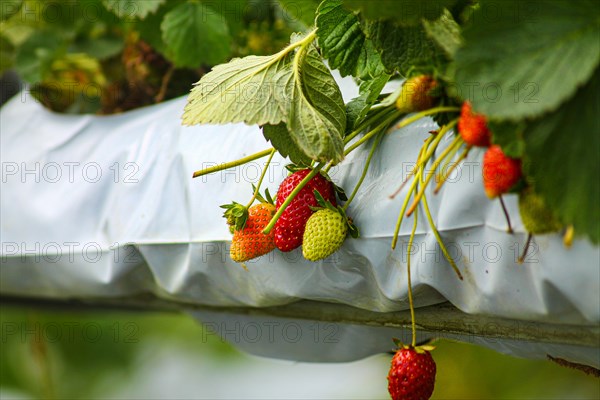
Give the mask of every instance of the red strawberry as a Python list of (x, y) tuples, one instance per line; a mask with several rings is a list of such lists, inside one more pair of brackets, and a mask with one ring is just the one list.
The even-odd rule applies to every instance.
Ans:
[(274, 232), (267, 234), (263, 234), (262, 231), (268, 224), (275, 213), (275, 206), (268, 203), (261, 203), (253, 206), (248, 209), (248, 216), (242, 229), (235, 230), (230, 251), (230, 255), (233, 261), (238, 262), (243, 262), (263, 255), (275, 249), (274, 236)]
[(436, 365), (429, 351), (412, 347), (403, 347), (398, 349), (393, 358), (388, 376), (388, 390), (393, 400), (426, 400), (430, 398), (434, 390), (436, 370)]
[(462, 106), (460, 118), (458, 122), (458, 130), (461, 136), (466, 143), (473, 146), (488, 147), (491, 145), (491, 133), (487, 126), (485, 116), (472, 112), (470, 101), (465, 101)]
[[(288, 252), (300, 246), (301, 246), (306, 223), (309, 218), (314, 212), (310, 207), (318, 207), (318, 202), (314, 195), (314, 190), (316, 190), (322, 195), (325, 200), (329, 201), (332, 205), (336, 206), (335, 188), (332, 182), (327, 179), (321, 174), (317, 174), (302, 189), (285, 210), (277, 221), (274, 229), (275, 235), (275, 244), (278, 249), (284, 252)], [(310, 169), (303, 169), (292, 174), (284, 179), (279, 188), (277, 193), (276, 202), (277, 209), (279, 209), (288, 196), (294, 189), (311, 171)]]
[(486, 152), (483, 159), (483, 180), (485, 191), (488, 197), (493, 198), (509, 191), (520, 180), (522, 175), (521, 164), (521, 160), (511, 158), (505, 155), (499, 146), (493, 144)]

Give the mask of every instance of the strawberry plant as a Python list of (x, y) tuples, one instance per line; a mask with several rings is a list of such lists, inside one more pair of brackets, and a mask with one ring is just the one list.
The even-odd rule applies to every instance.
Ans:
[[(486, 1), (435, 0), (427, 8), (409, 0), (383, 2), (329, 0), (321, 2), (316, 11), (313, 29), (292, 36), (289, 45), (272, 55), (243, 57), (215, 67), (192, 88), (183, 117), (184, 125), (241, 122), (260, 126), (265, 138), (277, 152), (297, 164), (326, 170), (339, 163), (350, 153), (383, 132), (410, 124), (424, 117), (433, 117), (441, 128), (433, 134), (424, 132), (427, 149), (421, 156), (412, 175), (412, 183), (403, 182), (401, 188), (409, 187), (399, 220), (411, 215), (424, 203), (427, 188), (435, 180), (435, 193), (439, 192), (453, 167), (468, 156), (471, 146), (494, 146), (488, 150), (489, 171), (483, 181), (490, 197), (520, 191), (519, 179), (533, 183), (535, 191), (564, 226), (572, 226), (574, 232), (596, 243), (600, 240), (598, 200), (600, 196), (598, 186), (589, 184), (599, 172), (596, 150), (598, 146), (597, 120), (592, 113), (598, 102), (596, 94), (599, 56), (592, 48), (598, 33), (598, 11), (593, 2), (540, 1), (534, 11), (511, 3), (492, 5)], [(345, 104), (329, 69), (337, 69), (344, 76), (353, 75), (360, 87), (359, 96)], [(586, 55), (575, 67), (561, 63), (565, 51)], [(407, 80), (396, 92), (383, 94), (385, 83), (398, 78)], [(443, 136), (454, 133), (455, 139), (443, 150), (440, 145)], [(529, 35), (538, 28), (549, 34), (543, 38)], [(270, 148), (244, 160), (249, 161), (266, 155)], [(309, 10), (315, 2), (299, 2)], [(497, 5), (503, 12), (491, 13)], [(576, 128), (578, 135), (569, 135)]]
[[(551, 233), (565, 229), (565, 244), (569, 245), (576, 234), (596, 244), (600, 241), (600, 185), (595, 183), (600, 172), (598, 110), (600, 10), (594, 1), (543, 0), (533, 3), (462, 0), (436, 0), (423, 3), (412, 0), (323, 0), (316, 9), (313, 28), (292, 35), (289, 45), (271, 55), (241, 57), (216, 66), (193, 86), (183, 116), (184, 125), (242, 123), (259, 126), (265, 139), (272, 146), (248, 157), (194, 173), (198, 176), (265, 157), (274, 151), (304, 169), (303, 179), (292, 177), (295, 186), (278, 192), (278, 209), (262, 234), (287, 223), (287, 208), (307, 199), (314, 202), (317, 195), (330, 196), (320, 191), (312, 195), (310, 181), (340, 162), (360, 146), (372, 146), (349, 200), (335, 208), (335, 199), (327, 198), (320, 211), (307, 211), (293, 234), (280, 231), (279, 241), (293, 240), (288, 250), (301, 245), (300, 234), (303, 230), (303, 253), (308, 260), (319, 260), (340, 247), (352, 225), (346, 214), (379, 147), (389, 132), (432, 117), (440, 129), (422, 133), (423, 146), (416, 156), (415, 168), (390, 197), (403, 196), (391, 246), (395, 249), (403, 219), (412, 217), (413, 226), (408, 245), (408, 295), (413, 327), (413, 343), (398, 352), (414, 358), (426, 358), (430, 351), (415, 345), (415, 321), (410, 274), (410, 253), (419, 215), (424, 215), (447, 261), (460, 281), (464, 277), (449, 253), (433, 220), (426, 197), (439, 192), (456, 166), (471, 156), (473, 147), (486, 147), (481, 183), (489, 198), (499, 198), (507, 220), (508, 234), (513, 232), (502, 195), (520, 195), (523, 219), (530, 233)], [(402, 362), (395, 360), (389, 379), (392, 398), (428, 398), (432, 391), (436, 364), (424, 359), (430, 377), (420, 390), (401, 390)], [(331, 70), (353, 77), (359, 86), (359, 95), (345, 104)], [(393, 80), (405, 81), (390, 93), (384, 87)], [(298, 1), (306, 11), (315, 8), (315, 1)], [(442, 145), (444, 138), (450, 137), (449, 145)], [(540, 229), (539, 218), (547, 220)]]

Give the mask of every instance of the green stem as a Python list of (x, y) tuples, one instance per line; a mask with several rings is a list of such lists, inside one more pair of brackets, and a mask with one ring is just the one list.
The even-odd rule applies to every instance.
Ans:
[(451, 107), (443, 106), (441, 107), (437, 107), (420, 112), (412, 116), (402, 120), (398, 125), (396, 129), (400, 129), (415, 122), (424, 117), (439, 113), (446, 112), (453, 112), (460, 111), (460, 109), (456, 107)]
[[(414, 179), (410, 186), (404, 201), (399, 215), (397, 221), (392, 241), (392, 249), (395, 249), (397, 243), (399, 232), (404, 216), (404, 214), (410, 200), (412, 194), (415, 190), (417, 186), (419, 179)], [(433, 139), (433, 135), (426, 140), (426, 141), (419, 154), (415, 168), (419, 168), (417, 174), (421, 174), (423, 170), (419, 166), (419, 162), (425, 149), (427, 148)]]
[(344, 156), (347, 156), (351, 152), (360, 146), (381, 131), (386, 130), (391, 123), (400, 117), (403, 114), (396, 110), (387, 118), (381, 123), (367, 133), (360, 139), (347, 148), (344, 152)]
[(366, 176), (372, 158), (374, 154), (376, 149), (381, 141), (383, 135), (381, 132), (380, 135), (376, 137), (370, 152), (368, 156), (360, 178), (355, 187), (352, 193), (346, 203), (344, 204), (343, 209), (346, 211), (348, 207), (356, 195)]
[[(426, 163), (426, 161), (430, 159), (434, 152), (435, 151), (430, 151), (432, 152), (428, 152), (425, 158), (422, 157), (422, 152), (420, 152), (415, 166), (407, 176), (398, 188), (391, 197), (392, 199), (398, 194), (399, 194), (405, 185), (412, 176), (422, 168), (423, 168)], [(436, 134), (436, 136), (432, 136), (427, 140), (422, 149), (427, 149), (432, 140), (435, 140), (434, 147), (438, 147), (437, 146), (443, 137), (443, 135)]]
[(408, 244), (407, 255), (407, 271), (408, 291), (409, 305), (411, 318), (412, 336), (412, 341), (411, 346), (414, 347), (416, 346), (416, 325), (414, 308), (412, 288), (410, 263), (412, 251), (412, 246), (414, 239), (416, 231), (418, 220), (418, 214), (414, 214), (414, 222)]
[[(437, 107), (416, 114), (410, 117), (403, 119), (393, 128), (400, 129), (409, 125), (415, 122), (424, 117), (443, 112), (452, 112), (459, 111), (459, 108), (455, 107)], [(385, 123), (391, 123), (387, 121), (390, 120), (392, 121), (404, 114), (396, 109), (392, 115), (394, 118), (387, 119), (381, 124), (366, 134), (359, 140), (345, 150), (344, 154), (345, 156), (355, 149), (368, 140), (373, 136), (378, 133), (378, 129)]]
[(247, 203), (246, 208), (249, 208), (254, 202), (259, 194), (260, 188), (261, 186), (269, 166), (272, 159), (277, 150), (273, 149), (272, 150), (266, 163), (264, 167), (252, 197), (248, 204)]
[(368, 127), (375, 121), (381, 117), (381, 114), (385, 114), (384, 117), (385, 118), (398, 110), (396, 110), (395, 106), (391, 106), (389, 107), (385, 107), (375, 111), (373, 114), (366, 119), (353, 131), (344, 138), (345, 145), (349, 142), (357, 135), (364, 131)]
[[(441, 162), (445, 157), (452, 149), (456, 142), (462, 140), (460, 136), (456, 136), (454, 140), (434, 162), (432, 165), (432, 172), (428, 174), (426, 179), (424, 183), (419, 191), (413, 200), (413, 202), (406, 215), (409, 216), (413, 213), (422, 197), (429, 183), (434, 175), (436, 170)], [(443, 127), (438, 134), (438, 135), (432, 144), (433, 151), (427, 151), (425, 155), (425, 159), (426, 161), (429, 154), (433, 154), (438, 145), (441, 138), (455, 125), (457, 121), (455, 120), (448, 124)], [(421, 163), (423, 169), (425, 166), (425, 161)]]
[[(437, 242), (441, 248), (442, 252), (458, 276), (459, 280), (463, 280), (463, 277), (457, 266), (452, 258), (449, 253), (442, 240), (438, 230), (434, 222), (428, 205), (427, 197), (424, 193), (422, 199), (424, 210), (430, 226), (431, 227)], [(424, 185), (423, 175), (421, 173), (421, 181)]]
[(216, 172), (227, 169), (233, 168), (264, 157), (269, 155), (275, 149), (271, 148), (262, 151), (234, 161), (218, 165), (201, 170), (194, 172), (193, 177), (194, 178), (200, 177), (204, 175)]
[(305, 47), (311, 43), (312, 42), (313, 42), (316, 37), (316, 35), (317, 29), (316, 29), (308, 33), (306, 37), (299, 41), (294, 43), (289, 44), (289, 45), (278, 53), (278, 54), (282, 54), (284, 55), (288, 53), (297, 47)]
[(443, 180), (439, 181), (437, 185), (434, 190), (434, 194), (437, 194), (447, 179), (451, 174), (463, 160), (467, 157), (469, 152), (471, 148), (471, 146), (467, 146), (461, 155), (460, 155), (455, 164), (452, 165), (443, 178)]
[(417, 180), (415, 178), (409, 188), (408, 192), (404, 201), (399, 215), (397, 220), (395, 229), (392, 241), (392, 249), (395, 249), (397, 243), (399, 232), (403, 219), (405, 211), (407, 207), (412, 194), (415, 190), (417, 184)]
[(285, 210), (293, 200), (309, 181), (319, 173), (323, 166), (323, 164), (318, 164), (294, 189), (279, 208), (276, 213), (272, 218), (267, 226), (262, 230), (263, 234), (269, 234), (274, 227), (277, 221)]
[(449, 164), (454, 157), (464, 142), (465, 141), (459, 140), (454, 142), (453, 141), (453, 146), (452, 150), (448, 153), (446, 157), (443, 165), (441, 166), (440, 171), (436, 176), (436, 182), (440, 182), (441, 180), (446, 179), (447, 174), (445, 172), (448, 167)]
[(429, 161), (437, 149), (439, 142), (443, 139), (445, 134), (456, 124), (458, 120), (456, 119), (441, 128), (439, 132), (438, 132), (434, 141), (430, 147), (426, 152), (419, 162), (423, 167)]

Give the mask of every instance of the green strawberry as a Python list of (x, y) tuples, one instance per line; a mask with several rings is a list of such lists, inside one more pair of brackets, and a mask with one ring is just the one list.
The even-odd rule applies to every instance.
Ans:
[(343, 216), (339, 212), (328, 209), (322, 209), (315, 213), (308, 219), (303, 237), (303, 256), (310, 261), (316, 261), (327, 257), (332, 254), (340, 248), (344, 241), (348, 231), (348, 225)]
[(303, 236), (303, 246), (302, 244), (303, 256), (310, 261), (317, 261), (326, 258), (338, 250), (342, 245), (349, 231), (353, 237), (358, 237), (358, 230), (346, 216), (345, 211), (342, 207), (335, 208), (331, 203), (325, 201), (315, 189), (315, 196), (319, 204), (324, 207), (311, 215), (307, 222)]
[(519, 196), (519, 209), (522, 221), (528, 232), (532, 234), (541, 234), (559, 231), (562, 227), (562, 225), (553, 214), (551, 209), (548, 208), (543, 198), (534, 192), (532, 188), (528, 187), (521, 192)]

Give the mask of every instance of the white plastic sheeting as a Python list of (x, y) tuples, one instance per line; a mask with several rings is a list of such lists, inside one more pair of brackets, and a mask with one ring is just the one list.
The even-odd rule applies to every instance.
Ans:
[[(2, 175), (1, 206), (2, 257), (0, 291), (3, 295), (65, 299), (126, 296), (150, 292), (161, 298), (215, 306), (243, 306), (262, 307), (287, 304), (303, 299), (346, 304), (366, 310), (381, 312), (407, 309), (406, 248), (413, 218), (405, 218), (397, 250), (390, 250), (391, 237), (406, 189), (394, 201), (389, 198), (410, 171), (423, 140), (436, 125), (428, 119), (388, 134), (378, 149), (364, 183), (348, 212), (361, 230), (361, 239), (348, 239), (340, 251), (320, 264), (303, 260), (299, 249), (287, 255), (277, 251), (247, 264), (248, 272), (228, 258), (230, 234), (218, 206), (232, 201), (247, 202), (265, 160), (192, 180), (192, 171), (239, 158), (269, 147), (257, 127), (241, 125), (182, 127), (180, 121), (185, 97), (115, 116), (68, 116), (48, 112), (23, 91), (0, 110)], [(481, 182), (481, 152), (475, 149), (437, 196), (428, 195), (430, 208), (442, 236), (465, 278), (460, 282), (442, 254), (421, 211), (412, 259), (413, 285), (417, 307), (448, 301), (466, 313), (556, 324), (565, 324), (599, 328), (600, 320), (600, 250), (585, 240), (576, 240), (571, 249), (564, 248), (559, 234), (537, 236), (525, 264), (516, 264), (526, 239), (513, 195), (505, 197), (516, 233), (506, 234), (506, 224), (499, 202), (486, 199)], [(362, 347), (359, 352), (343, 340), (328, 344), (330, 351), (288, 351), (271, 343), (238, 343), (254, 353), (287, 358), (309, 358), (314, 361), (338, 361), (363, 357), (389, 347), (388, 343)], [(351, 192), (361, 172), (369, 147), (363, 146), (330, 172), (335, 182)], [(496, 343), (492, 347), (525, 357), (542, 356), (548, 349), (533, 350), (536, 344)], [(285, 160), (275, 157), (265, 180), (273, 194), (285, 174)], [(567, 358), (598, 366), (600, 362), (599, 348), (570, 351), (562, 346)], [(374, 328), (364, 328), (351, 326), (353, 340), (371, 335)], [(344, 81), (345, 95), (357, 89)]]

